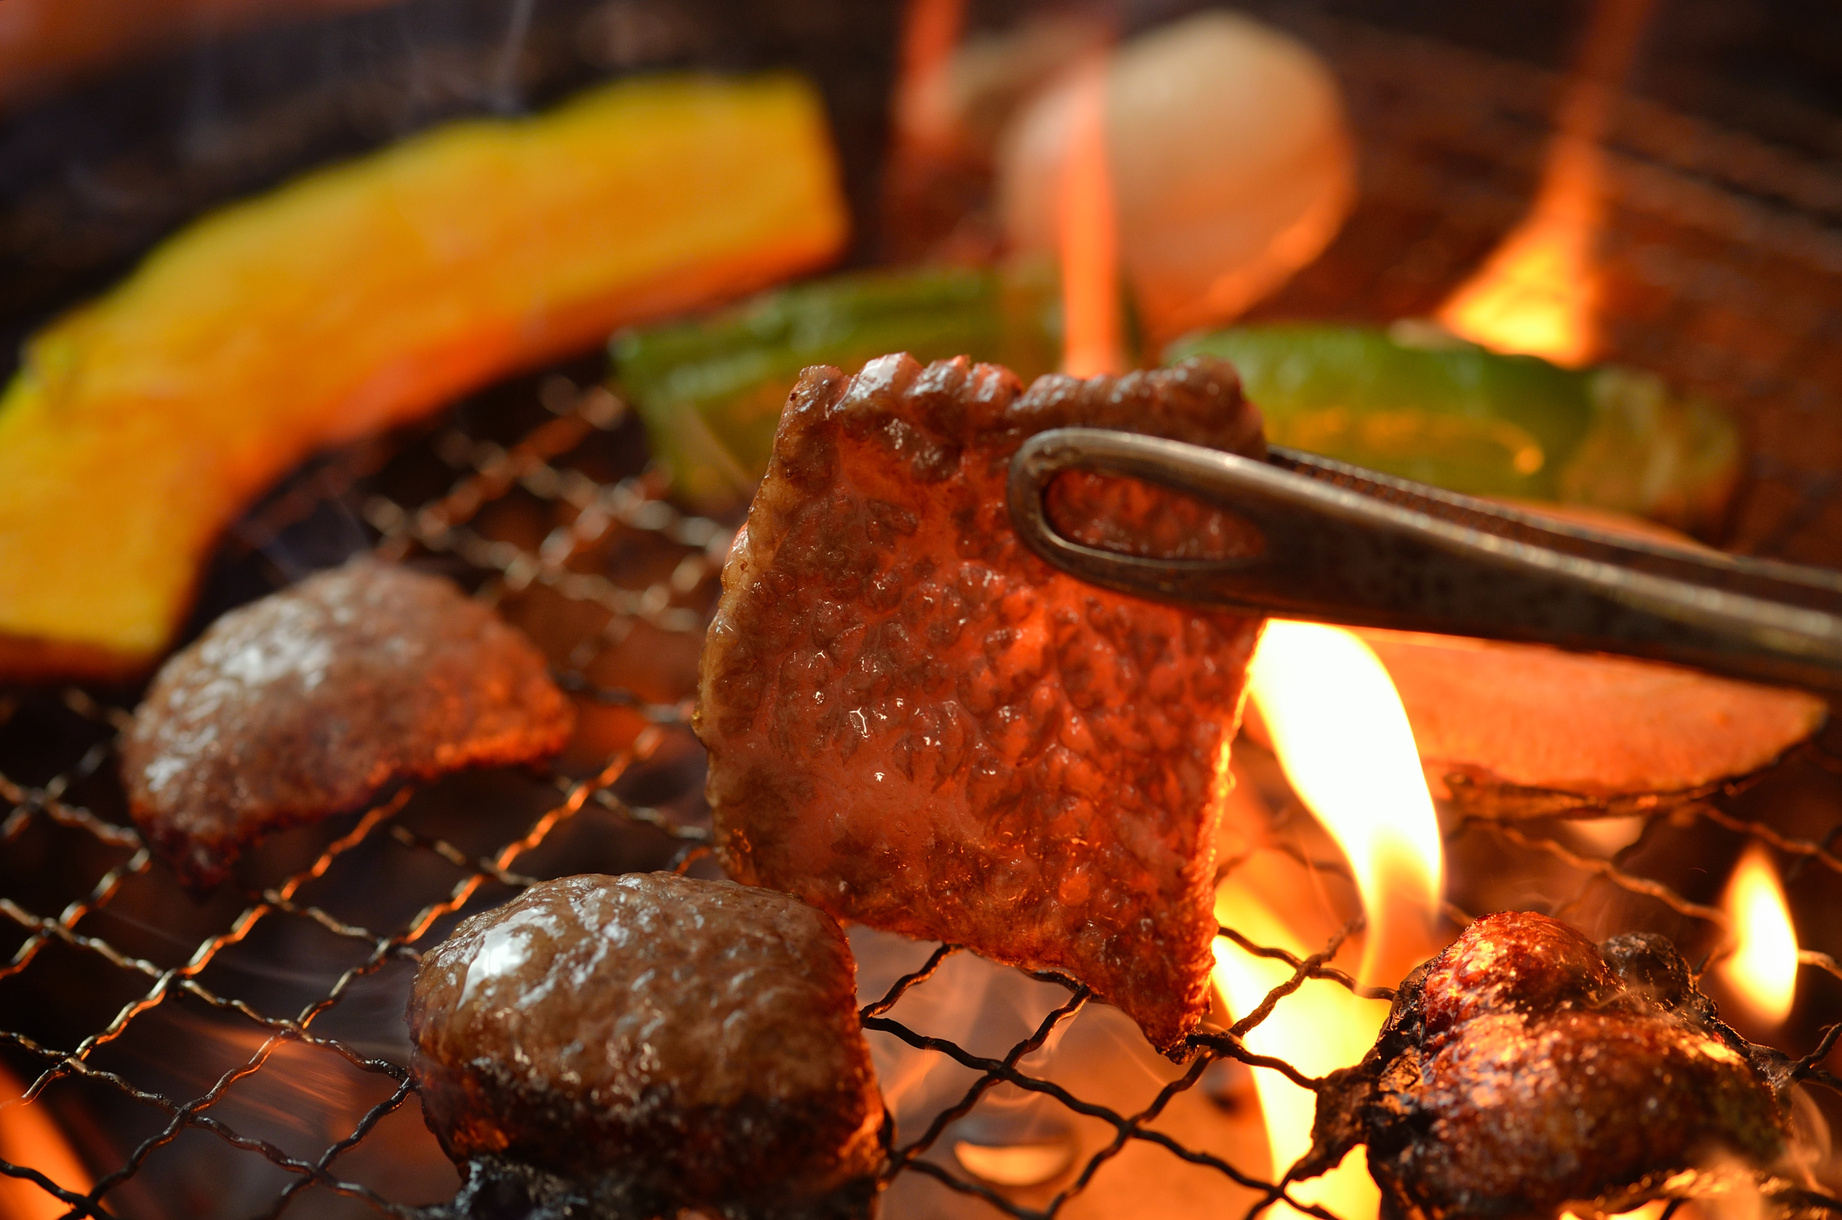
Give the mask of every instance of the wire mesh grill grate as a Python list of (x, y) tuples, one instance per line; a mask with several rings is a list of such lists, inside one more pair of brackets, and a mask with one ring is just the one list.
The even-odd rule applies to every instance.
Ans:
[[(37, 1165), (0, 1159), (0, 1175), (32, 1182), (82, 1216), (200, 1213), (163, 1197), (188, 1163), (254, 1167), (223, 1196), (244, 1213), (429, 1215), (455, 1184), (416, 1111), (398, 1002), (407, 970), (460, 919), (542, 878), (569, 872), (708, 868), (710, 832), (689, 715), (696, 656), (732, 527), (674, 510), (646, 465), (636, 426), (611, 393), (553, 373), (467, 403), (434, 435), (371, 442), (316, 462), (239, 525), (221, 561), (241, 599), (334, 551), (364, 546), (452, 574), (537, 638), (584, 714), (580, 740), (550, 774), (488, 774), (407, 790), (330, 827), (292, 832), (247, 859), (237, 882), (200, 904), (182, 896), (125, 819), (112, 744), (131, 704), (119, 691), (13, 692), (0, 704), (0, 1008), (0, 1062), (20, 1073), (25, 1096), (96, 1115), (82, 1141), (96, 1173), (91, 1190), (69, 1191)], [(1842, 369), (1815, 358), (1842, 316), (1821, 207), (1796, 214), (1823, 239), (1802, 260), (1749, 255), (1762, 216), (1785, 229), (1784, 207), (1838, 180), (1759, 152), (1752, 195), (1721, 185), (1730, 164), (1682, 166), (1733, 147), (1667, 116), (1626, 116), (1620, 166), (1625, 219), (1610, 241), (1613, 270), (1634, 277), (1610, 338), (1618, 352), (1748, 407), (1756, 461), (1729, 536), (1745, 548), (1834, 563), (1842, 425), (1813, 410), (1842, 394)], [(1224, 1060), (1313, 1086), (1294, 1065), (1251, 1053), (1244, 1035), (1286, 1012), (1307, 979), (1355, 988), (1336, 961), (1348, 927), (1306, 957), (1224, 928), (1231, 941), (1292, 971), (1261, 1005), (1193, 1038), (1193, 1055), (1136, 1106), (1101, 1104), (1036, 1066), (1045, 1047), (1094, 1005), (1077, 983), (1042, 976), (1065, 991), (1008, 1050), (981, 1054), (903, 1017), (903, 1003), (935, 986), (958, 952), (942, 945), (863, 1010), (866, 1029), (969, 1072), (964, 1090), (898, 1132), (885, 1170), (893, 1186), (920, 1178), (1009, 1216), (1073, 1215), (1128, 1149), (1148, 1148), (1214, 1178), (1252, 1211), (1283, 1197), (1309, 1215), (1333, 1217), (1272, 1179), (1260, 1150), (1226, 1156), (1159, 1125)], [(1344, 25), (1312, 29), (1343, 69), (1368, 154), (1366, 200), (1337, 246), (1267, 309), (1314, 316), (1383, 318), (1424, 311), (1511, 220), (1538, 148), (1554, 82), (1540, 74)], [(1540, 878), (1555, 913), (1654, 927), (1706, 952), (1725, 936), (1725, 916), (1708, 901), (1706, 862), (1748, 839), (1789, 860), (1788, 885), (1842, 894), (1842, 760), (1815, 744), (1771, 772), (1672, 797), (1596, 805), (1562, 793), (1478, 791), (1454, 776), (1446, 829), (1456, 877), (1514, 860)], [(1022, 1194), (974, 1177), (950, 1155), (953, 1126), (1002, 1088), (1028, 1094), (1099, 1127), (1101, 1138), (1048, 1189)], [(341, 1099), (310, 1132), (251, 1099), (315, 1097), (302, 1082), (323, 1081)], [(1842, 905), (1827, 901), (1804, 963), (1842, 980), (1821, 936), (1842, 935)], [(1629, 840), (1597, 847), (1573, 831), (1579, 818), (1642, 820)], [(1812, 1016), (1791, 1031), (1815, 1076), (1836, 1035)], [(1487, 119), (1463, 124), (1412, 87), (1431, 78)], [(1748, 347), (1793, 313), (1806, 320), (1766, 358)], [(1638, 291), (1661, 277), (1688, 287), (1666, 303)], [(1305, 842), (1286, 847), (1319, 873), (1336, 873)], [(1742, 319), (1711, 343), (1716, 314)], [(1774, 812), (1793, 797), (1803, 812), (1789, 823)]]
[[(708, 854), (709, 830), (696, 803), (695, 769), (636, 785), (660, 794), (652, 805), (622, 793), (689, 747), (687, 689), (672, 697), (607, 683), (596, 661), (637, 629), (695, 638), (701, 633), (718, 561), (731, 531), (709, 520), (683, 516), (656, 497), (641, 475), (595, 482), (569, 463), (590, 435), (628, 427), (606, 390), (572, 393), (572, 405), (505, 448), (452, 429), (417, 447), (453, 468), (454, 481), (443, 493), (412, 509), (374, 488), (375, 475), (335, 491), (316, 473), (316, 496), (276, 498), (266, 519), (276, 538), (331, 494), (360, 507), (382, 553), (419, 560), (458, 558), (486, 596), (518, 620), (520, 599), (542, 590), (601, 612), (573, 645), (545, 642), (570, 658), (559, 675), (577, 698), (618, 715), (624, 740), (599, 767), (517, 779), (527, 798), (547, 794), (527, 821), (502, 821), (499, 836), (483, 846), (432, 834), (413, 814), (419, 794), (405, 789), (322, 837), (303, 864), (244, 891), (215, 932), (164, 964), (120, 947), (102, 931), (112, 903), (130, 886), (166, 887), (138, 833), (73, 795), (108, 783), (124, 710), (75, 688), (61, 693), (58, 705), (91, 733), (71, 763), (34, 784), (0, 776), (0, 795), (11, 808), (0, 828), (0, 845), (12, 845), (43, 823), (89, 839), (105, 860), (76, 896), (55, 911), (0, 897), (0, 913), (22, 938), (0, 971), (0, 980), (17, 982), (56, 945), (125, 980), (132, 995), (74, 1045), (56, 1045), (8, 1028), (0, 1038), (33, 1073), (27, 1099), (72, 1078), (107, 1087), (153, 1112), (160, 1124), (83, 1195), (64, 1189), (32, 1166), (0, 1162), (0, 1173), (30, 1179), (85, 1216), (118, 1214), (111, 1201), (159, 1150), (194, 1128), (289, 1175), (260, 1214), (277, 1215), (305, 1190), (336, 1192), (390, 1215), (419, 1215), (431, 1199), (397, 1197), (384, 1185), (341, 1177), (341, 1164), (387, 1116), (415, 1106), (403, 1055), (377, 1053), (322, 1028), (358, 983), (394, 962), (412, 962), (458, 917), (558, 871), (556, 858), (540, 859), (590, 809), (658, 840), (646, 865), (686, 869)], [(1304, 958), (1224, 928), (1236, 944), (1291, 967), (1292, 977), (1236, 1023), (1194, 1036), (1195, 1055), (1146, 1105), (1130, 1113), (1095, 1103), (1022, 1065), (1091, 1000), (1086, 989), (1066, 979), (1067, 997), (1003, 1055), (983, 1056), (889, 1015), (913, 989), (925, 987), (956, 949), (944, 945), (863, 1010), (866, 1028), (951, 1059), (977, 1076), (963, 1094), (893, 1146), (886, 1173), (926, 1176), (1013, 1216), (1055, 1214), (1134, 1140), (1239, 1183), (1258, 1206), (1282, 1195), (1263, 1167), (1188, 1146), (1155, 1124), (1173, 1098), (1196, 1087), (1216, 1059), (1233, 1059), (1309, 1088), (1315, 1082), (1286, 1063), (1254, 1055), (1242, 1039), (1311, 977), (1355, 985), (1333, 962), (1344, 935)], [(1753, 776), (1650, 810), (1645, 833), (1632, 845), (1598, 856), (1569, 843), (1554, 823), (1504, 815), (1503, 809), (1458, 809), (1447, 838), (1488, 837), (1521, 853), (1546, 854), (1580, 876), (1580, 888), (1559, 913), (1602, 886), (1616, 887), (1688, 920), (1723, 927), (1722, 912), (1628, 866), (1632, 848), (1704, 823), (1766, 842), (1800, 866), (1842, 875), (1833, 840), (1791, 836), (1744, 812)], [(1027, 1206), (935, 1155), (944, 1132), (1003, 1083), (1110, 1126), (1112, 1133), (1046, 1201)], [(381, 1096), (343, 1133), (303, 1156), (220, 1117), (227, 1095), (255, 1074), (299, 1070), (287, 1047), (328, 1055), (377, 1080)], [(249, 1050), (192, 1097), (149, 1089), (101, 1062), (104, 1052), (162, 1007), (193, 1001), (245, 1025)], [(207, 977), (221, 956), (277, 922), (302, 924), (346, 946), (356, 959), (299, 1006), (252, 1003), (213, 986)], [(344, 860), (388, 846), (438, 863), (394, 924), (359, 921), (337, 881)], [(506, 527), (482, 519), (516, 487), (557, 514), (533, 547), (510, 541)], [(668, 575), (645, 586), (628, 586), (584, 568), (637, 537), (649, 535), (658, 551), (645, 566)], [(14, 721), (34, 711), (17, 698), (9, 709)], [(1809, 757), (1836, 771), (1842, 764), (1812, 749)], [(1835, 963), (1812, 951), (1807, 960), (1835, 973)], [(1309, 1215), (1330, 1216), (1322, 1207), (1291, 1200)]]

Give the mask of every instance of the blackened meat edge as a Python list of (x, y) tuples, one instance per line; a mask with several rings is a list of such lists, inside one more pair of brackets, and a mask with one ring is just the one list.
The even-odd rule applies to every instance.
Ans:
[[(737, 879), (790, 891), (836, 916), (917, 937), (959, 943), (1000, 962), (1065, 972), (1128, 1012), (1157, 1047), (1174, 1050), (1207, 1010), (1212, 937), (1213, 841), (1227, 746), (1239, 720), (1245, 670), (1261, 621), (1159, 604), (1089, 586), (1051, 568), (1022, 546), (1009, 523), (1004, 490), (1011, 456), (1030, 434), (1070, 424), (1119, 428), (1262, 456), (1261, 418), (1243, 399), (1232, 367), (1211, 358), (1116, 378), (1040, 377), (1027, 393), (1009, 370), (955, 359), (926, 366), (902, 354), (874, 360), (852, 378), (831, 367), (807, 369), (782, 416), (769, 470), (723, 571), (724, 593), (704, 651), (696, 729), (711, 753), (708, 789), (722, 862)], [(1229, 520), (1197, 503), (1134, 483), (1072, 473), (1051, 488), (1050, 511), (1064, 531), (1119, 550), (1191, 556), (1230, 554), (1238, 544)]]
[(1551, 1220), (1567, 1210), (1583, 1217), (1621, 1213), (1654, 1198), (1704, 1195), (1728, 1188), (1741, 1176), (1796, 1214), (1801, 1189), (1778, 1173), (1787, 1148), (1791, 1064), (1781, 1053), (1749, 1043), (1720, 1021), (1675, 948), (1661, 936), (1631, 933), (1596, 945), (1570, 926), (1542, 915), (1512, 912), (1485, 916), (1405, 981), (1374, 1048), (1358, 1067), (1333, 1073), (1319, 1093), (1314, 1150), (1294, 1176), (1311, 1177), (1335, 1165), (1356, 1144), (1367, 1144), (1369, 1168), (1382, 1192), (1384, 1220)]

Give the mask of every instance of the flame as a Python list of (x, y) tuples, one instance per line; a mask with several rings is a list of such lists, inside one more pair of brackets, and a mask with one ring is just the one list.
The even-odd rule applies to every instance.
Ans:
[(1721, 976), (1743, 1007), (1762, 1028), (1776, 1028), (1787, 1019), (1794, 1000), (1799, 949), (1783, 889), (1768, 852), (1756, 842), (1743, 854), (1729, 882), (1723, 905), (1733, 923), (1738, 948), (1720, 965)]
[(1554, 147), (1539, 196), (1529, 216), (1493, 253), (1482, 269), (1441, 307), (1436, 318), (1455, 334), (1501, 352), (1536, 355), (1570, 368), (1589, 362), (1597, 345), (1595, 324), (1600, 286), (1594, 269), (1597, 235), (1603, 221), (1601, 152), (1593, 142), (1563, 137)]
[(1107, 67), (1104, 52), (1088, 55), (1071, 73), (1068, 149), (1058, 186), (1058, 233), (1064, 321), (1064, 372), (1083, 377), (1117, 373), (1124, 369), (1118, 278), (1119, 258), (1115, 203), (1109, 171), (1106, 133)]
[[(62, 1188), (77, 1193), (87, 1193), (94, 1184), (41, 1101), (21, 1102), (25, 1088), (0, 1066), (0, 1159), (37, 1170)], [(0, 1215), (18, 1220), (55, 1220), (68, 1214), (69, 1206), (30, 1180), (0, 1175)]]
[[(1633, 1210), (1612, 1215), (1606, 1220), (1660, 1220), (1671, 1207), (1672, 1199), (1657, 1199), (1649, 1202)], [(1583, 1220), (1576, 1213), (1569, 1211), (1562, 1211), (1560, 1220)], [(1692, 1215), (1696, 1214), (1692, 1205), (1685, 1214)]]
[[(1383, 1001), (1362, 999), (1335, 982), (1313, 979), (1282, 1000), (1272, 1015), (1245, 1035), (1246, 1046), (1255, 1053), (1285, 1059), (1307, 1075), (1317, 1076), (1358, 1063), (1373, 1042), (1390, 1007)], [(1272, 1178), (1276, 1180), (1311, 1148), (1316, 1095), (1274, 1071), (1258, 1069), (1252, 1075), (1267, 1132)], [(1216, 918), (1259, 944), (1304, 955), (1323, 946), (1310, 946), (1275, 914), (1276, 902), (1231, 876), (1217, 891)], [(1216, 939), (1214, 979), (1231, 1013), (1241, 1017), (1259, 1005), (1273, 988), (1289, 980), (1294, 970), (1283, 962), (1250, 954), (1225, 938)], [(1374, 1217), (1379, 1211), (1380, 1194), (1367, 1170), (1365, 1149), (1358, 1147), (1339, 1166), (1320, 1177), (1291, 1186), (1291, 1195), (1302, 1203), (1322, 1205), (1346, 1220)], [(1290, 875), (1301, 870), (1294, 860), (1269, 854), (1243, 867), (1243, 871), (1309, 886), (1309, 879)], [(1278, 1210), (1303, 1216), (1283, 1203)]]
[(966, 0), (910, 0), (905, 11), (900, 52), (900, 67), (894, 102), (896, 138), (904, 153), (932, 151), (951, 143), (951, 117), (943, 89), (946, 72), (962, 30)]
[[(1249, 691), (1291, 785), (1349, 858), (1367, 918), (1361, 976), (1392, 984), (1432, 950), (1443, 872), (1442, 841), (1405, 711), (1386, 671), (1369, 646), (1347, 631), (1316, 624), (1272, 620), (1249, 668)], [(1251, 1051), (1285, 1059), (1307, 1074), (1318, 1075), (1357, 1063), (1372, 1044), (1388, 1011), (1387, 1002), (1361, 998), (1333, 980), (1308, 980), (1245, 1038)], [(1234, 871), (1217, 891), (1216, 917), (1255, 942), (1302, 956), (1320, 947), (1338, 921), (1306, 900), (1315, 887), (1308, 869), (1290, 856), (1268, 853)], [(1282, 1174), (1310, 1149), (1316, 1096), (1273, 1070), (1254, 1072), (1275, 1176)], [(1253, 955), (1223, 937), (1215, 942), (1215, 980), (1232, 1014), (1243, 1017), (1294, 972), (1285, 962)], [(1380, 1198), (1359, 1148), (1330, 1173), (1290, 1187), (1293, 1198), (1355, 1220), (1377, 1215)], [(1218, 797), (1228, 781), (1218, 773)]]
[(1628, 70), (1650, 11), (1651, 0), (1599, 0), (1587, 35), (1585, 53), (1570, 82), (1558, 118), (1559, 132), (1549, 152), (1537, 198), (1525, 220), (1502, 242), (1477, 273), (1438, 310), (1436, 319), (1455, 334), (1499, 351), (1536, 355), (1573, 368), (1591, 361), (1598, 345), (1596, 322), (1600, 292), (1596, 248), (1605, 217), (1604, 158), (1601, 146), (1619, 83)]
[(1276, 620), (1269, 623), (1249, 670), (1248, 687), (1290, 785), (1340, 846), (1351, 865), (1367, 919), (1361, 979), (1391, 986), (1432, 950), (1443, 885), (1443, 853), (1438, 824), (1406, 713), (1386, 669), (1366, 643), (1347, 631), (1324, 625)]

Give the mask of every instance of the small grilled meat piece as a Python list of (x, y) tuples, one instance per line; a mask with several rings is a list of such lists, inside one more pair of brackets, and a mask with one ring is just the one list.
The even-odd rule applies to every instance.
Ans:
[[(1158, 604), (1092, 587), (1053, 570), (1020, 545), (1009, 522), (1004, 491), (1011, 456), (1028, 435), (1063, 425), (1117, 427), (1260, 456), (1262, 424), (1226, 363), (1206, 358), (1118, 378), (1041, 377), (1026, 394), (1008, 369), (953, 360), (922, 367), (902, 354), (873, 361), (853, 378), (827, 367), (806, 370), (782, 416), (772, 461), (723, 572), (724, 594), (704, 649), (697, 730), (711, 754), (708, 788), (723, 863), (737, 879), (788, 890), (839, 917), (912, 936), (961, 943), (1000, 962), (1064, 971), (1125, 1010), (1159, 1048), (1175, 1048), (1208, 1008), (1217, 784), (1241, 708), (1244, 673), (1260, 620)], [(1231, 520), (1199, 504), (1127, 481), (1071, 473), (1050, 488), (1049, 511), (1064, 532), (1119, 550), (1197, 557), (1230, 554), (1243, 544)]]
[(1319, 1096), (1315, 1148), (1300, 1177), (1334, 1166), (1355, 1143), (1367, 1143), (1370, 1169), (1383, 1194), (1384, 1216), (1404, 1220), (1515, 1220), (1623, 1212), (1653, 1198), (1714, 1190), (1727, 1173), (1768, 1174), (1787, 1146), (1789, 1063), (1775, 1051), (1749, 1044), (1720, 1022), (1675, 948), (1657, 935), (1622, 935), (1599, 947), (1563, 923), (1535, 913), (1507, 913), (1483, 917), (1405, 982), (1375, 1048), (1359, 1067), (1335, 1074)]
[(381, 790), (403, 779), (427, 779), (467, 766), (525, 764), (560, 752), (573, 729), (574, 711), (549, 677), (543, 656), (518, 632), (444, 579), (361, 558), (225, 614), (159, 670), (122, 745), (122, 771), (134, 819), (187, 884), (200, 889), (219, 882), (245, 847), (272, 831), (358, 809)]
[(856, 1215), (874, 1199), (883, 1109), (855, 1005), (855, 962), (836, 922), (796, 898), (773, 891), (657, 873), (564, 878), (535, 885), (504, 907), (467, 919), (419, 964), (409, 1008), (414, 1068), (429, 1126), (456, 1162), (483, 1157), (497, 1169), (521, 1166), (590, 1208), (582, 1214), (674, 1215), (687, 1206), (735, 1217)]

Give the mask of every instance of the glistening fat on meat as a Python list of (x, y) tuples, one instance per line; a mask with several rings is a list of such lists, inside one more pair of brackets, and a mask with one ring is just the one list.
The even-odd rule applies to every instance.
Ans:
[(1338, 1163), (1353, 1145), (1364, 1142), (1390, 1220), (1553, 1220), (1563, 1214), (1600, 1215), (1628, 1212), (1648, 1200), (1667, 1196), (1721, 1194), (1746, 1178), (1782, 1203), (1794, 1203), (1799, 1184), (1784, 1175), (1792, 1062), (1776, 1051), (1748, 1043), (1721, 1022), (1676, 949), (1659, 935), (1616, 936), (1597, 947), (1577, 930), (1541, 914), (1511, 912), (1485, 916), (1405, 981), (1375, 1047), (1358, 1067), (1333, 1073), (1319, 1093), (1314, 1150), (1298, 1176), (1311, 1177)]
[(838, 924), (806, 904), (772, 891), (657, 873), (569, 877), (535, 884), (505, 906), (470, 917), (419, 963), (408, 1010), (415, 1073), (427, 1121), (450, 1156), (468, 1165), (467, 1195), (487, 1196), (481, 1208), (456, 1205), (460, 1215), (502, 1214), (489, 1200), (520, 1188), (530, 1216), (675, 1216), (684, 1207), (737, 1220), (862, 1220), (875, 1206), (884, 1111), (856, 1010), (854, 961)]
[[(1159, 1048), (1175, 1048), (1207, 1010), (1218, 764), (1239, 718), (1245, 666), (1259, 633), (1259, 620), (1161, 605), (1095, 588), (1055, 571), (1019, 545), (1003, 498), (1009, 460), (1026, 436), (1061, 425), (1115, 426), (1259, 456), (1262, 425), (1228, 364), (1208, 358), (1119, 378), (1040, 377), (1027, 393), (1008, 369), (953, 360), (926, 366), (898, 354), (871, 362), (854, 378), (828, 367), (805, 372), (783, 414), (770, 467), (724, 570), (724, 594), (704, 651), (697, 730), (712, 755), (708, 786), (723, 863), (737, 879), (788, 890), (839, 917), (918, 937), (961, 943), (998, 961), (1066, 972), (1128, 1012)], [(1219, 514), (1137, 484), (1073, 473), (1052, 488), (1051, 513), (1064, 528), (1100, 544), (1148, 553), (1218, 554), (1236, 546), (1235, 533)]]
[(362, 557), (225, 614), (160, 669), (123, 740), (122, 773), (135, 821), (187, 884), (202, 889), (220, 881), (243, 850), (270, 832), (355, 810), (394, 782), (433, 777), (469, 766), (528, 764), (552, 757), (566, 745), (575, 722), (572, 707), (550, 678), (543, 656), (522, 634), (444, 579)]

